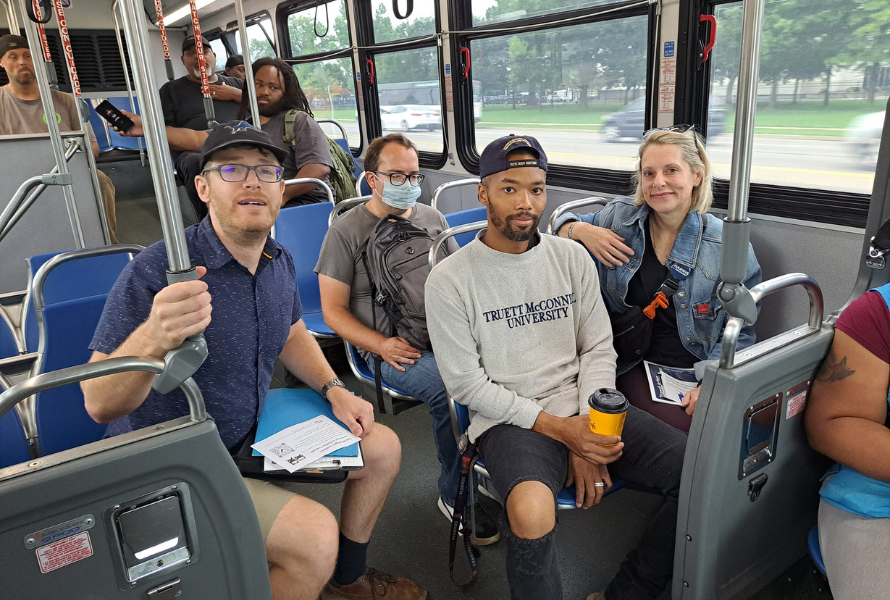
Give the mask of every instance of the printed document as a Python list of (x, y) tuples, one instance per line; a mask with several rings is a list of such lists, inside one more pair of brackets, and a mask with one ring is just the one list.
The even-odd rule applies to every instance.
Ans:
[(357, 443), (361, 440), (326, 416), (322, 415), (305, 422), (296, 424), (252, 445), (252, 447), (276, 464), (291, 473), (306, 467), (320, 458), (343, 447)]
[(669, 367), (649, 362), (643, 360), (651, 395), (653, 401), (677, 405), (681, 405), (682, 397), (689, 391), (697, 387), (698, 383), (695, 377), (694, 369), (685, 369)]

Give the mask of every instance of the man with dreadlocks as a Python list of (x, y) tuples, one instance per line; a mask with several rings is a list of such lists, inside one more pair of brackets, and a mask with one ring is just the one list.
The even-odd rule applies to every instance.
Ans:
[[(283, 162), (284, 179), (299, 178), (315, 178), (330, 183), (329, 176), (333, 163), (326, 136), (315, 121), (307, 99), (292, 68), (279, 58), (261, 58), (251, 65), (254, 77), (261, 129), (269, 135), (275, 144), (288, 152)], [(199, 217), (206, 216), (206, 205), (200, 200), (195, 189), (195, 177), (200, 175), (200, 150), (209, 132), (167, 126), (166, 131), (171, 150), (185, 152), (176, 160), (176, 165)], [(314, 184), (287, 186), (284, 192), (285, 207), (314, 203), (327, 200), (326, 194)], [(137, 125), (122, 135), (143, 136), (141, 118), (124, 111)], [(239, 117), (249, 117), (249, 98), (246, 93), (242, 97)], [(286, 131), (286, 116), (291, 110), (295, 110), (293, 132)], [(292, 143), (284, 141), (292, 133)]]

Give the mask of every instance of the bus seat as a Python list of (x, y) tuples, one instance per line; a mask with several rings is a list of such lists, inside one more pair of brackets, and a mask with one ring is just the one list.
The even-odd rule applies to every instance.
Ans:
[(30, 457), (27, 440), (23, 428), (21, 421), (15, 410), (11, 410), (0, 419), (0, 469), (16, 464), (28, 461)]
[(330, 201), (281, 209), (272, 234), (275, 240), (287, 249), (293, 258), (303, 315), (303, 321), (310, 333), (317, 338), (337, 338), (337, 334), (324, 322), (321, 306), (318, 278), (314, 271), (323, 241), (328, 230), (328, 218), (334, 206)]
[[(191, 415), (176, 420), (0, 470), (0, 506), (4, 506), (0, 529), (0, 553), (3, 557), (3, 576), (0, 580), (0, 596), (6, 600), (57, 597), (60, 593), (95, 598), (213, 598), (217, 600), (272, 600), (265, 549), (256, 513), (241, 477), (220, 438), (214, 420), (207, 418), (197, 386), (189, 379), (183, 387), (190, 386)], [(33, 377), (0, 397), (0, 410), (10, 410), (10, 403), (53, 384), (114, 372), (151, 364), (149, 372), (158, 373), (164, 363), (125, 357)]]
[(360, 197), (369, 196), (372, 194), (370, 186), (367, 181), (365, 171), (361, 171), (357, 176), (357, 182), (356, 187), (358, 194), (359, 192)]
[[(445, 218), (450, 228), (475, 222), (487, 222), (487, 208), (483, 206), (472, 208), (446, 214)], [(463, 247), (475, 238), (477, 232), (468, 232), (455, 236), (455, 240), (459, 247)]]
[(20, 349), (16, 341), (13, 326), (4, 311), (0, 306), (0, 359), (16, 356), (20, 354)]
[(595, 205), (601, 208), (606, 206), (610, 200), (601, 197), (593, 196), (579, 199), (563, 203), (554, 209), (550, 216), (546, 230), (546, 234), (553, 234), (553, 228), (558, 217), (567, 212), (570, 212), (577, 208)]
[(349, 147), (348, 140), (343, 138), (335, 138), (335, 142), (352, 158), (353, 170), (353, 176), (357, 178), (362, 172), (361, 166), (359, 165), (354, 156), (353, 156)]
[[(89, 346), (105, 305), (107, 295), (103, 294), (46, 305), (43, 311), (45, 337), (43, 354), (40, 359), (40, 372), (44, 373), (87, 363), (91, 355)], [(78, 384), (70, 384), (42, 392), (36, 396), (35, 415), (41, 455), (56, 453), (101, 439), (108, 425), (95, 423), (86, 411), (82, 392)]]
[[(381, 414), (389, 414), (396, 415), (408, 409), (423, 403), (408, 394), (382, 382), (382, 403), (378, 402), (378, 408)], [(368, 392), (372, 397), (376, 397), (375, 375), (372, 369), (359, 353), (356, 347), (344, 340), (347, 359), (351, 370), (357, 379), (364, 385), (369, 388)]]
[[(111, 142), (112, 148), (120, 150), (139, 150), (140, 138), (123, 136), (112, 128), (107, 127)], [(116, 96), (107, 98), (108, 101), (117, 108), (122, 110), (131, 111), (129, 100), (128, 96)], [(138, 98), (134, 97), (134, 103), (136, 110), (136, 114), (140, 114)]]
[[(470, 202), (471, 208), (475, 208), (479, 206), (478, 197), (476, 190), (481, 180), (477, 177), (473, 177), (464, 179), (449, 181), (440, 185), (434, 190), (431, 201), (431, 207), (445, 213), (443, 207), (439, 206), (440, 196), (447, 190), (464, 187), (472, 187), (472, 199)], [(463, 201), (459, 205), (463, 206)]]
[(818, 526), (814, 524), (809, 531), (807, 537), (807, 544), (810, 556), (815, 566), (822, 575), (826, 576), (826, 571), (822, 555), (821, 550), (818, 532)]
[(811, 278), (801, 274), (791, 274), (768, 280), (752, 289), (754, 299), (793, 285), (804, 285), (810, 298), (810, 323), (735, 353), (734, 342), (742, 326), (741, 319), (730, 319), (725, 329), (720, 363), (708, 365), (689, 434), (681, 482), (672, 595), (675, 600), (738, 599), (751, 597), (807, 553), (807, 533), (817, 516), (819, 479), (829, 462), (810, 448), (805, 435), (803, 409), (810, 384), (831, 343), (834, 331), (822, 322), (822, 292)]
[(49, 253), (33, 256), (28, 259), (29, 293), (24, 305), (24, 336), (27, 352), (34, 352), (39, 350), (39, 326), (33, 302), (39, 270), (51, 260), (55, 258), (46, 268), (46, 272), (41, 276), (43, 300), (46, 305), (109, 292), (123, 269), (129, 262), (132, 256), (142, 250), (143, 246), (133, 245), (115, 245), (77, 251)]
[(92, 127), (96, 137), (100, 153), (109, 151), (113, 149), (110, 134), (111, 130), (105, 121), (100, 117), (96, 111), (91, 100), (87, 105), (89, 109), (89, 122)]

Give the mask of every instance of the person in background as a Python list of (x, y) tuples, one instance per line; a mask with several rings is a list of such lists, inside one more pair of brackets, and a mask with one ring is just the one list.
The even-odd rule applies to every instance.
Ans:
[[(638, 151), (639, 161), (634, 177), (635, 197), (616, 197), (603, 210), (582, 216), (566, 213), (557, 220), (553, 230), (560, 236), (580, 243), (594, 256), (614, 335), (614, 344), (618, 354), (616, 387), (635, 406), (684, 431), (688, 431), (700, 391), (700, 385), (683, 395), (680, 406), (653, 402), (642, 360), (669, 367), (694, 369), (700, 382), (706, 361), (719, 359), (722, 335), (728, 318), (716, 294), (719, 278), (722, 241), (722, 221), (707, 212), (712, 204), (711, 167), (701, 139), (692, 127), (680, 126), (649, 131)], [(761, 268), (749, 244), (744, 284), (749, 290), (762, 281)], [(739, 350), (755, 342), (754, 326), (745, 326), (738, 337)], [(667, 290), (665, 305), (654, 304), (654, 319), (642, 311), (656, 301), (656, 295)]]
[(229, 57), (225, 65), (224, 74), (228, 77), (245, 80), (246, 76), (243, 55), (234, 55)]
[[(6, 73), (10, 82), (0, 88), (0, 135), (17, 135), (48, 132), (32, 57), (26, 38), (15, 35), (0, 36), (0, 66)], [(61, 133), (81, 131), (77, 102), (71, 95), (55, 90), (51, 90), (52, 97)], [(96, 169), (112, 245), (118, 243), (115, 233), (116, 225), (115, 188), (109, 177), (103, 171)], [(90, 124), (86, 123), (93, 156), (98, 158), (99, 148), (95, 134)]]

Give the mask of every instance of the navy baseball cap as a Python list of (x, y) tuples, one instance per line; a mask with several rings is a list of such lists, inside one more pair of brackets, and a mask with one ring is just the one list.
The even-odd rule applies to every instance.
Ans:
[[(480, 158), (480, 178), (484, 178), (490, 175), (513, 168), (526, 167), (538, 167), (547, 172), (547, 157), (539, 142), (534, 137), (511, 134), (495, 140), (488, 144), (483, 151)], [(527, 158), (512, 160), (507, 159), (508, 154), (521, 149), (531, 154), (536, 158), (532, 159)]]
[(0, 58), (2, 58), (8, 51), (23, 48), (28, 48), (28, 43), (26, 38), (16, 35), (9, 34), (0, 37)]
[(202, 170), (214, 152), (233, 146), (249, 146), (269, 151), (278, 159), (279, 163), (283, 163), (288, 154), (287, 150), (273, 143), (268, 134), (246, 122), (242, 121), (218, 125), (211, 130), (201, 150), (201, 166)]

